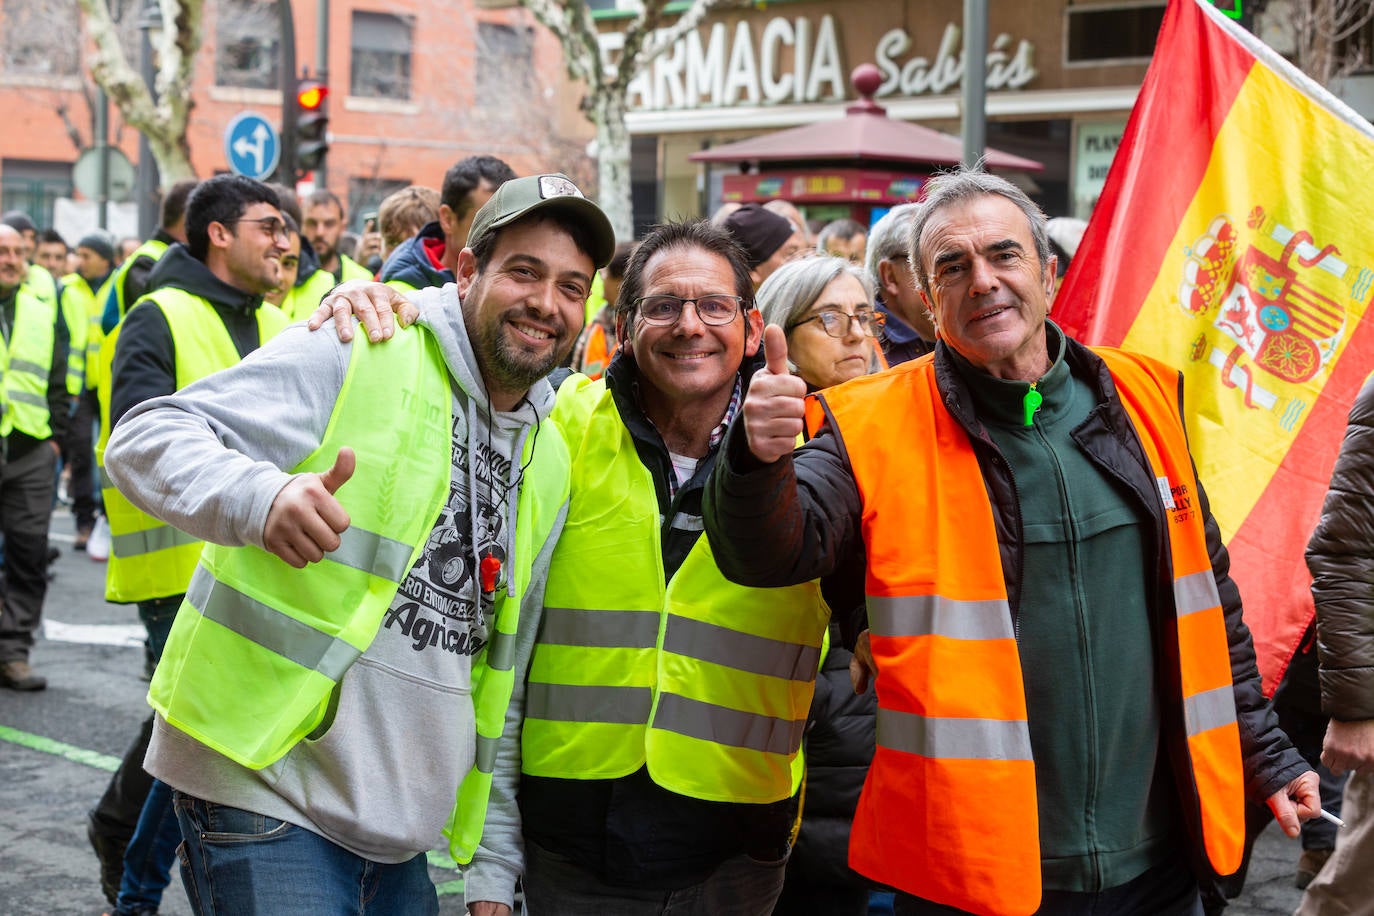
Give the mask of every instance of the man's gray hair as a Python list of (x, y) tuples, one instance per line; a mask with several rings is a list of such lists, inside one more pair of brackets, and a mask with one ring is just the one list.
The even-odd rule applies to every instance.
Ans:
[(777, 325), (787, 331), (813, 307), (827, 285), (841, 275), (848, 273), (859, 281), (871, 303), (873, 296), (873, 287), (861, 269), (844, 258), (819, 255), (785, 263), (770, 275), (756, 293), (757, 305), (761, 310), (765, 324)]
[(877, 288), (879, 281), (878, 265), (881, 261), (899, 257), (905, 258), (909, 256), (909, 245), (912, 225), (921, 206), (915, 202), (894, 206), (871, 227), (866, 249), (865, 268), (871, 283)]
[(1003, 197), (1016, 204), (1026, 217), (1042, 271), (1047, 266), (1051, 253), (1044, 213), (1025, 193), (1008, 180), (985, 172), (961, 168), (934, 176), (925, 186), (925, 195), (911, 230), (908, 252), (912, 268), (923, 290), (930, 295), (929, 279), (920, 258), (919, 245), (924, 226), (935, 213), (942, 209), (980, 197), (992, 195)]

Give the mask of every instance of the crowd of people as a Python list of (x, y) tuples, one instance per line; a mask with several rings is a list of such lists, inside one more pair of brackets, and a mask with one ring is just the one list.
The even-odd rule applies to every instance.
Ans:
[[(107, 599), (135, 605), (147, 632), (150, 712), (88, 819), (103, 890), (117, 916), (156, 913), (176, 861), (196, 913), (438, 912), (426, 854), (440, 844), (463, 866), (466, 903), (473, 914), (863, 914), (1204, 914), (1238, 892), (1254, 836), (1272, 817), (1308, 851), (1304, 914), (1371, 912), (1367, 857), (1374, 854), (1374, 598), (1370, 384), (1361, 395), (1309, 555), (1319, 619), (1274, 703), (1265, 698), (1223, 541), (1188, 450), (1179, 373), (1145, 356), (1080, 345), (1048, 318), (1071, 243), (1015, 185), (978, 171), (951, 171), (875, 222), (811, 225), (787, 203), (728, 205), (710, 219), (668, 222), (628, 241), (566, 175), (518, 176), (501, 160), (479, 155), (453, 165), (438, 190), (411, 186), (385, 199), (352, 246), (343, 201), (228, 175), (176, 185), (164, 197), (158, 234), (127, 252), (101, 231), (68, 246), (18, 213), (0, 220), (0, 327), (5, 342), (0, 509), (5, 564), (0, 687), (42, 690), (28, 657), (41, 614), (56, 466), (67, 465), (79, 545), (108, 522)], [(1346, 816), (1339, 838), (1316, 828), (1321, 809)]]

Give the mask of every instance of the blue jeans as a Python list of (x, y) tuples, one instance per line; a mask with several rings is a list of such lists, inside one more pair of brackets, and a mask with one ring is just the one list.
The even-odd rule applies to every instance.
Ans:
[(743, 854), (723, 862), (702, 883), (677, 891), (631, 888), (606, 883), (563, 856), (526, 841), (526, 871), (523, 880), (525, 912), (531, 916), (769, 916), (782, 890), (787, 857), (773, 862), (761, 862)]
[(181, 832), (172, 804), (172, 789), (160, 780), (154, 780), (125, 854), (123, 878), (118, 895), (114, 916), (134, 916), (150, 910), (157, 911), (164, 891), (170, 881), (170, 867), (176, 856), (176, 849), (181, 840)]
[(353, 854), (309, 830), (259, 814), (206, 801), (175, 791), (172, 799), (184, 841), (180, 848), (182, 878), (193, 910), (199, 916), (298, 916), (304, 912), (341, 916), (438, 916), (438, 902), (424, 852), (396, 865), (379, 864)]
[(159, 661), (162, 654), (178, 609), (185, 595), (174, 596), (137, 602), (138, 614), (148, 634), (146, 645), (154, 662)]

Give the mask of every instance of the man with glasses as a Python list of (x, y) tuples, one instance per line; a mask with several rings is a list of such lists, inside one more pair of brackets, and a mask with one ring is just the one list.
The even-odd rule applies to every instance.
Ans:
[[(702, 533), (701, 498), (725, 431), (751, 378), (763, 366), (761, 317), (754, 305), (749, 263), (726, 229), (702, 221), (659, 226), (638, 246), (628, 263), (615, 310), (620, 349), (600, 381), (576, 374), (562, 383), (551, 419), (563, 433), (572, 463), (570, 508), (551, 560), (541, 628), (529, 667), (518, 792), (525, 850), (525, 895), (530, 912), (555, 916), (592, 913), (762, 916), (771, 912), (782, 886), (802, 769), (799, 753), (829, 614), (815, 581), (768, 591), (733, 586), (720, 575)], [(344, 290), (332, 304), (370, 312), (365, 291)], [(518, 825), (502, 823), (487, 828), (514, 832)]]
[(919, 204), (903, 204), (894, 207), (872, 227), (866, 252), (865, 269), (876, 292), (874, 305), (882, 320), (879, 342), (887, 365), (894, 366), (933, 351), (936, 335), (930, 312), (922, 300), (908, 257), (908, 245), (911, 229), (919, 209)]
[[(152, 398), (170, 394), (203, 377), (240, 361), (288, 323), (285, 314), (262, 298), (280, 284), (280, 259), (288, 250), (288, 234), (276, 193), (258, 181), (235, 175), (220, 175), (198, 184), (187, 201), (185, 224), (187, 242), (170, 245), (149, 276), (149, 291), (137, 301), (102, 346), (113, 347), (112, 367), (101, 400), (104, 411), (96, 460), (101, 464), (111, 430), (132, 407)], [(169, 788), (146, 778), (142, 765), (152, 728), (150, 716), (90, 818), (90, 834), (102, 865), (102, 889), (121, 914), (157, 908), (178, 838)], [(136, 603), (154, 661), (159, 658), (204, 543), (138, 510), (102, 476), (102, 494), (112, 536), (105, 597), (115, 603)]]

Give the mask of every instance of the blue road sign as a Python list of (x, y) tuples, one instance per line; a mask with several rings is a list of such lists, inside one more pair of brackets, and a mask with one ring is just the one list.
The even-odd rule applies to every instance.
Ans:
[(281, 154), (281, 143), (276, 129), (261, 115), (251, 112), (242, 112), (229, 123), (224, 136), (224, 149), (229, 166), (234, 173), (260, 180), (265, 179), (274, 172)]

